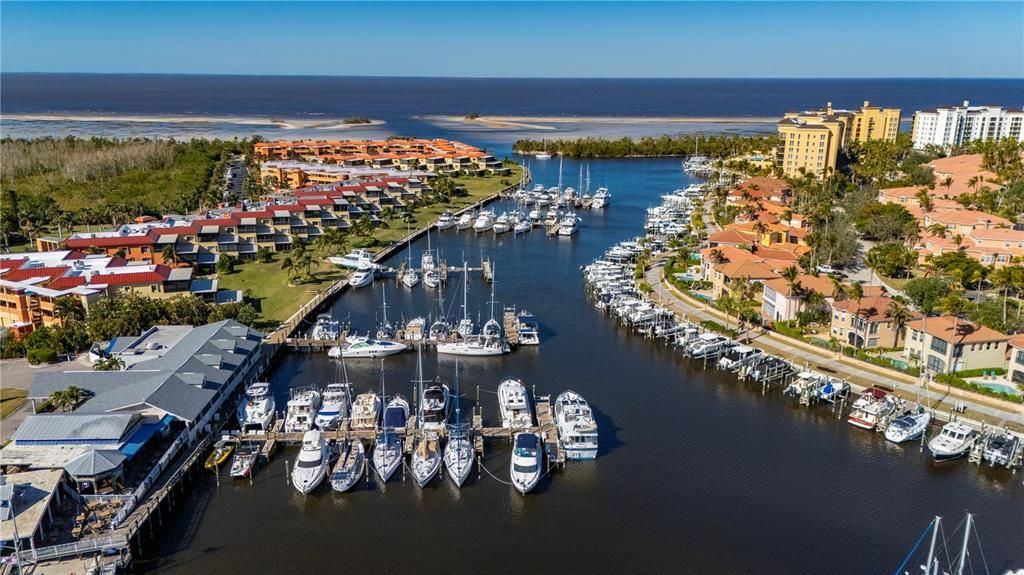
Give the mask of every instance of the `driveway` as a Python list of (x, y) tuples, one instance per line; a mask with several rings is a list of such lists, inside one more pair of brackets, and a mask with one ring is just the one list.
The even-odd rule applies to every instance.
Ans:
[[(81, 355), (78, 360), (36, 367), (30, 366), (25, 359), (6, 360), (0, 361), (0, 385), (6, 388), (30, 389), (34, 374), (44, 372), (60, 372), (72, 370), (86, 370), (91, 369), (88, 364), (87, 355)], [(10, 438), (24, 419), (31, 414), (31, 402), (27, 401), (21, 408), (0, 422), (0, 443)]]

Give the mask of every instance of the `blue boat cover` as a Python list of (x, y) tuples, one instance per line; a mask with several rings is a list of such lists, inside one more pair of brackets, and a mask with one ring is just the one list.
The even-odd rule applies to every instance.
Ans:
[(404, 428), (406, 425), (406, 417), (404, 411), (398, 407), (393, 406), (386, 409), (384, 415), (384, 421), (383, 423), (384, 427), (397, 428)]
[(536, 435), (531, 433), (519, 435), (516, 439), (516, 447), (518, 448), (537, 449), (538, 445), (538, 440)]

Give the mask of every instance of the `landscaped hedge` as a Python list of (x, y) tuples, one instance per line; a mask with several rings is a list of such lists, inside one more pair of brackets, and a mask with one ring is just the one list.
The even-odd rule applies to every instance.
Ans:
[(703, 320), (700, 325), (706, 329), (712, 331), (730, 338), (735, 338), (739, 335), (737, 331), (712, 320)]
[(941, 383), (945, 383), (952, 386), (989, 396), (1017, 403), (1024, 403), (1024, 397), (1007, 393), (997, 391), (974, 383), (968, 382), (963, 378), (968, 377), (977, 377), (985, 375), (985, 372), (994, 372), (998, 375), (1004, 375), (1007, 370), (999, 368), (981, 369), (967, 370), (955, 373), (939, 374), (935, 376), (935, 380)]
[(36, 365), (44, 363), (51, 363), (55, 361), (57, 357), (57, 353), (56, 350), (49, 348), (36, 348), (28, 351), (26, 355), (28, 362), (33, 365)]

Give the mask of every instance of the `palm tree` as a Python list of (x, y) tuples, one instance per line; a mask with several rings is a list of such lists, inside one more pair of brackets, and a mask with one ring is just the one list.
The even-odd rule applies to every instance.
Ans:
[(953, 316), (953, 339), (957, 337), (958, 328), (957, 324), (959, 317), (966, 312), (970, 305), (970, 302), (962, 296), (960, 290), (955, 290), (940, 301), (939, 307), (942, 312)]
[(831, 277), (832, 285), (832, 296), (835, 301), (841, 301), (846, 295), (846, 287), (839, 278), (835, 277)]
[(953, 242), (957, 245), (958, 250), (961, 249), (964, 239), (962, 235), (960, 234), (954, 234), (952, 238)]
[(947, 233), (947, 229), (945, 225), (938, 223), (934, 223), (927, 227), (927, 232), (932, 235), (941, 238), (945, 238)]
[(859, 300), (864, 297), (863, 286), (858, 283), (854, 283), (846, 290), (849, 298), (853, 300)]
[(895, 347), (898, 347), (900, 336), (906, 323), (911, 317), (909, 309), (899, 301), (893, 300), (888, 304), (886, 312), (892, 321), (895, 332), (895, 339), (894, 341)]
[(880, 283), (881, 283), (879, 269), (887, 264), (886, 263), (884, 256), (881, 252), (878, 247), (869, 250), (864, 259), (864, 263), (872, 272), (871, 277), (872, 281), (877, 275)]
[(929, 194), (928, 195), (928, 190), (923, 188), (918, 190), (916, 197), (918, 201), (921, 208), (926, 212), (930, 212), (933, 206), (932, 200)]
[(163, 247), (161, 254), (162, 260), (165, 265), (169, 263), (176, 265), (177, 263), (177, 257), (176, 252), (173, 245), (167, 245)]
[(726, 259), (722, 250), (718, 248), (713, 248), (709, 254), (712, 262), (715, 264), (719, 264), (725, 261)]
[(54, 303), (54, 316), (61, 321), (61, 325), (65, 325), (70, 321), (84, 321), (86, 315), (85, 310), (80, 300), (73, 296), (65, 296), (57, 299)]
[(1005, 326), (1007, 311), (1007, 299), (1009, 287), (1013, 284), (1013, 268), (1004, 267), (990, 272), (989, 276), (989, 280), (995, 288), (1002, 288), (1002, 297), (1003, 301), (1002, 312), (1002, 320)]
[(66, 411), (70, 403), (70, 399), (66, 391), (67, 390), (58, 390), (51, 393), (48, 398), (50, 405), (55, 409), (59, 409), (62, 411)]
[(290, 282), (295, 279), (297, 272), (301, 267), (297, 264), (295, 259), (291, 256), (286, 256), (282, 261), (281, 265), (281, 269), (285, 271), (289, 281)]

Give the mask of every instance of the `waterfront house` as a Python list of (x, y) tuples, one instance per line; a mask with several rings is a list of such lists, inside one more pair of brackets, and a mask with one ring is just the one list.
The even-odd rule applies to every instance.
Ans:
[(810, 293), (821, 293), (826, 304), (830, 304), (834, 286), (832, 280), (827, 276), (818, 276), (803, 274), (796, 278), (795, 284), (791, 285), (785, 278), (779, 277), (766, 280), (761, 298), (761, 314), (767, 321), (789, 321), (797, 319), (799, 313), (805, 310), (804, 303)]
[(1024, 334), (1013, 336), (1008, 342), (1009, 351), (1007, 369), (1007, 379), (1011, 382), (1019, 386), (1024, 386)]
[(906, 343), (903, 339), (904, 326), (898, 324), (892, 313), (891, 306), (895, 300), (884, 295), (872, 295), (856, 299), (846, 299), (833, 302), (830, 326), (830, 334), (844, 345), (848, 345), (858, 348), (894, 348)]
[(922, 362), (931, 373), (957, 372), (966, 370), (1002, 367), (1005, 363), (1007, 344), (1010, 337), (987, 327), (975, 324), (969, 320), (950, 316), (926, 317), (909, 321), (906, 326), (904, 356), (909, 360)]

